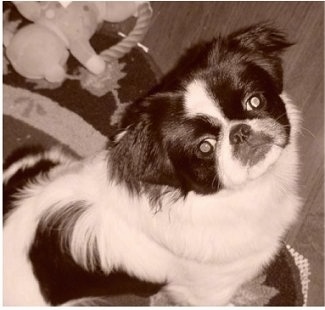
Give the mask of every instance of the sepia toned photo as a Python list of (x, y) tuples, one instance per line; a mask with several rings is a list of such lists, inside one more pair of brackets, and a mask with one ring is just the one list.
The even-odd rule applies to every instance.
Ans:
[(307, 306), (324, 306), (324, 2), (280, 1), (3, 1), (3, 306)]

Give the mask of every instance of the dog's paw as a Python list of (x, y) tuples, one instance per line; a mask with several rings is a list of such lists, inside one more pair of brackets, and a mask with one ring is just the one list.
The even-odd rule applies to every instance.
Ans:
[(177, 306), (177, 304), (170, 298), (166, 292), (161, 291), (156, 294), (151, 296), (150, 299), (150, 306)]

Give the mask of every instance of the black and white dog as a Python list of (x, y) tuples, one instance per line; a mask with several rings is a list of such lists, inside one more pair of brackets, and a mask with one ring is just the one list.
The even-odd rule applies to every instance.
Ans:
[(121, 130), (104, 152), (80, 161), (57, 149), (45, 151), (32, 151), (21, 156), (12, 156), (4, 167), (4, 202), (5, 206), (4, 239), (4, 305), (42, 305), (77, 304), (73, 300), (85, 297), (104, 296), (115, 290), (114, 274), (122, 273), (149, 283), (161, 285), (161, 290), (150, 298), (153, 305), (168, 303), (176, 305), (226, 305), (240, 286), (255, 276), (271, 261), (281, 244), (281, 239), (295, 219), (301, 203), (297, 193), (298, 160), (297, 145), (300, 118), (296, 108), (283, 93), (283, 75), (280, 54), (291, 45), (279, 31), (261, 23), (224, 37), (219, 37), (208, 44), (170, 88), (152, 95), (130, 107), (124, 116)]

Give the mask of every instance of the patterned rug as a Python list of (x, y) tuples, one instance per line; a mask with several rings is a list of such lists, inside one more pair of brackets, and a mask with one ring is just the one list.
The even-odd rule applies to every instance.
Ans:
[[(51, 84), (45, 81), (39, 81), (26, 79), (18, 75), (4, 57), (3, 94), (3, 155), (5, 159), (18, 146), (37, 144), (48, 146), (59, 144), (71, 152), (82, 157), (87, 156), (96, 152), (104, 147), (108, 138), (118, 127), (120, 117), (126, 107), (135, 100), (142, 97), (158, 83), (160, 74), (150, 57), (142, 48), (136, 48), (123, 58), (110, 64), (105, 74), (100, 77), (95, 77), (82, 67), (71, 56), (68, 62), (68, 71), (71, 77), (61, 84)], [(284, 245), (279, 254), (269, 266), (257, 278), (243, 286), (231, 302), (236, 305), (265, 306), (301, 306), (307, 304), (309, 268), (308, 260), (298, 253), (288, 245)], [(118, 37), (104, 28), (93, 37), (91, 43), (98, 52), (119, 41)], [(148, 305), (148, 298), (139, 296), (128, 293), (112, 297), (110, 304), (117, 306)]]

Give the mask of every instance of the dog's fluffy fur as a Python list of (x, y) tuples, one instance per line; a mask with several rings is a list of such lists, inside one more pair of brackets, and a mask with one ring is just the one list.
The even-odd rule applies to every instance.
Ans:
[[(299, 128), (299, 113), (283, 92), (280, 53), (290, 45), (281, 32), (264, 25), (256, 25), (224, 37), (220, 37), (205, 46), (189, 67), (176, 76), (175, 80), (157, 93), (131, 106), (127, 111), (121, 123), (121, 129), (105, 151), (90, 158), (79, 160), (57, 149), (48, 151), (32, 150), (12, 156), (4, 168), (4, 185), (5, 220), (4, 229), (4, 304), (9, 305), (32, 305), (61, 304), (78, 298), (109, 294), (108, 277), (118, 271), (147, 282), (161, 284), (162, 289), (151, 298), (152, 304), (160, 304), (162, 300), (179, 305), (227, 305), (239, 286), (253, 277), (273, 258), (281, 244), (281, 239), (296, 217), (300, 204), (296, 186), (298, 173), (297, 136)], [(90, 289), (96, 286), (97, 280), (108, 287), (100, 292)]]

